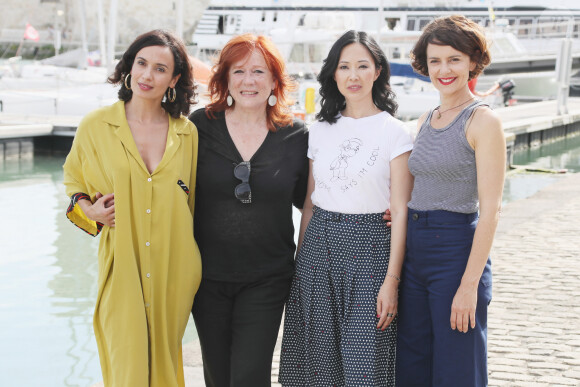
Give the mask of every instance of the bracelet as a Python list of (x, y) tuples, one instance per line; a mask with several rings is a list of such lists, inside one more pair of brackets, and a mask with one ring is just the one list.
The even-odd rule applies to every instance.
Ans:
[(396, 275), (391, 273), (387, 273), (386, 275), (387, 277), (391, 277), (398, 281), (399, 282), (401, 281), (400, 277)]

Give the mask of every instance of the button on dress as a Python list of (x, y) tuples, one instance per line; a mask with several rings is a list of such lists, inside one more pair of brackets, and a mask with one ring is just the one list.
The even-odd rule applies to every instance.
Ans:
[[(153, 173), (149, 173), (137, 149), (125, 116), (124, 102), (120, 101), (110, 106), (99, 109), (86, 116), (78, 127), (73, 145), (64, 165), (64, 182), (67, 194), (73, 198), (67, 213), (68, 219), (91, 235), (101, 234), (98, 257), (98, 293), (93, 322), (105, 386), (184, 386), (181, 343), (195, 294), (201, 278), (201, 263), (199, 251), (193, 236), (193, 216), (198, 137), (196, 127), (184, 117), (177, 119), (170, 118), (165, 152), (161, 162)], [(74, 198), (77, 193), (88, 194), (94, 202), (96, 193), (115, 193), (115, 228), (102, 226), (87, 218)]]

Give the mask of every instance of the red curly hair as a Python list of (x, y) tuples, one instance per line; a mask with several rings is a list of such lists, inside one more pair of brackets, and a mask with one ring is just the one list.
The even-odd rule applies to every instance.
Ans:
[(212, 74), (207, 87), (212, 100), (206, 107), (207, 118), (215, 118), (214, 112), (224, 111), (229, 108), (226, 101), (228, 94), (228, 77), (231, 66), (235, 63), (245, 58), (255, 50), (259, 50), (263, 56), (275, 82), (273, 93), (277, 98), (276, 106), (266, 106), (268, 130), (275, 131), (279, 127), (290, 125), (293, 121), (293, 116), (290, 111), (290, 106), (293, 102), (287, 93), (296, 89), (296, 83), (286, 72), (285, 65), (281, 55), (270, 39), (261, 35), (256, 35), (247, 33), (234, 37), (227, 43), (221, 51), (218, 59), (212, 70)]

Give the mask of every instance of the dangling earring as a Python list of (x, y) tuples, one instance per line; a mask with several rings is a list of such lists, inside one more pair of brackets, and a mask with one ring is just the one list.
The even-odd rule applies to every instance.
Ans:
[[(129, 78), (130, 77), (130, 73), (128, 73), (125, 78), (124, 83), (125, 87), (129, 90), (131, 90)], [(129, 81), (129, 85), (128, 83)]]
[(268, 105), (272, 107), (276, 105), (277, 101), (277, 97), (272, 93), (268, 99)]
[(234, 101), (232, 96), (228, 93), (228, 95), (226, 99), (227, 104), (230, 108), (232, 106)]
[(175, 101), (176, 97), (176, 92), (175, 88), (168, 88), (167, 92), (166, 93), (167, 100), (171, 103)]

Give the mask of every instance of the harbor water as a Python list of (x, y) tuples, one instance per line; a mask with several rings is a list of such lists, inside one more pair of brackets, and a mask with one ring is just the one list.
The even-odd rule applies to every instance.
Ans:
[[(88, 235), (73, 225), (64, 215), (69, 202), (64, 191), (62, 166), (65, 157), (37, 157), (26, 159), (0, 161), (0, 213), (4, 221), (0, 223), (0, 385), (4, 387), (43, 386), (47, 387), (76, 386), (89, 386), (102, 379), (92, 324), (93, 311), (97, 294), (97, 250), (99, 240)], [(184, 343), (196, 340), (196, 333), (190, 316)]]
[(555, 173), (537, 172), (521, 172), (513, 173), (509, 172), (504, 184), (503, 201), (505, 203), (512, 201), (529, 197), (542, 188), (557, 181), (562, 175), (558, 172), (566, 169), (568, 173), (576, 173), (580, 172), (580, 136), (569, 137), (560, 141), (545, 144), (540, 147), (525, 150), (514, 153), (513, 164), (519, 166), (526, 166), (532, 168), (550, 170)]
[[(98, 238), (92, 238), (71, 224), (65, 216), (68, 200), (64, 192), (62, 166), (65, 158), (37, 156), (33, 158), (0, 161), (0, 254), (0, 385), (8, 387), (31, 386), (89, 386), (101, 380), (98, 356), (92, 326), (92, 315), (97, 292), (97, 256)], [(571, 172), (580, 172), (580, 135), (539, 148), (515, 153), (514, 164), (557, 170), (567, 169)], [(504, 203), (527, 197), (549, 184), (556, 182), (563, 175), (552, 173), (515, 173), (507, 176), (504, 193)], [(191, 319), (184, 339), (185, 343), (197, 340)]]

